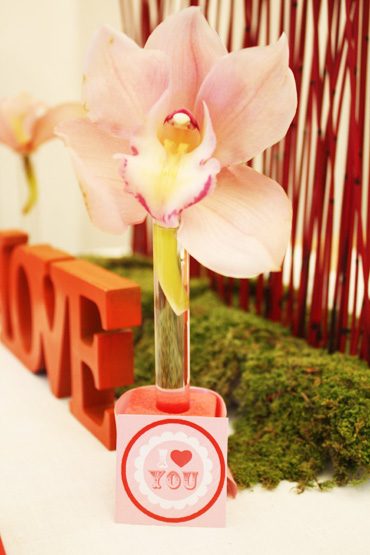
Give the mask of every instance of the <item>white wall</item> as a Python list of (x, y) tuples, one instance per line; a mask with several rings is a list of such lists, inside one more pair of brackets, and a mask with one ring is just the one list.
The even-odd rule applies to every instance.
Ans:
[[(119, 0), (0, 0), (0, 96), (11, 96), (27, 90), (37, 98), (51, 105), (67, 101), (80, 101), (82, 62), (94, 31), (103, 21), (121, 29)], [(21, 211), (26, 192), (20, 158), (9, 149), (0, 144), (0, 229), (18, 228), (30, 232), (30, 243), (48, 243), (75, 254), (103, 247), (118, 248), (129, 243), (128, 234), (120, 238), (98, 231), (90, 222), (72, 169), (67, 151), (59, 139), (55, 139), (40, 147), (33, 157), (38, 178), (40, 198), (38, 204), (29, 216), (23, 217)]]

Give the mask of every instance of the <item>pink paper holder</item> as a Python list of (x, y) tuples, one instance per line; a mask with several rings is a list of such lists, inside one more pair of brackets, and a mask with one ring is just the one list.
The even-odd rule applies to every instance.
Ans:
[(187, 412), (176, 414), (163, 413), (156, 408), (156, 386), (148, 386), (130, 390), (120, 397), (115, 406), (117, 433), (116, 517), (116, 523), (225, 527), (228, 423), (225, 403), (218, 394), (208, 389), (190, 387), (190, 408)]

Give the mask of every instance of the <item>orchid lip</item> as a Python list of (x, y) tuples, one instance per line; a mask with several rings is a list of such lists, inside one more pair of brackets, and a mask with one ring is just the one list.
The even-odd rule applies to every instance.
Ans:
[(212, 193), (216, 183), (215, 175), (221, 170), (217, 159), (211, 157), (215, 144), (215, 138), (206, 104), (204, 103), (205, 120), (201, 132), (193, 114), (185, 109), (173, 111), (167, 118), (159, 117), (155, 118), (156, 112), (150, 114), (132, 137), (130, 142), (131, 154), (115, 154), (114, 159), (120, 159), (119, 174), (125, 185), (124, 191), (132, 195), (151, 217), (164, 227), (178, 227), (181, 212)]

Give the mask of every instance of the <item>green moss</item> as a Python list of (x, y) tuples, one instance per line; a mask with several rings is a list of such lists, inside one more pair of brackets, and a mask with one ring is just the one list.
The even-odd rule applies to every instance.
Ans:
[[(283, 479), (297, 482), (298, 491), (303, 491), (305, 487), (316, 485), (324, 490), (337, 485), (362, 483), (370, 476), (370, 371), (366, 364), (356, 358), (336, 353), (332, 354), (309, 347), (304, 341), (291, 336), (288, 329), (236, 308), (226, 307), (209, 288), (206, 280), (191, 280), (191, 384), (212, 389), (222, 395), (229, 409), (235, 416), (235, 432), (229, 439), (228, 462), (238, 484), (244, 488), (260, 482), (267, 488), (274, 488)], [(143, 325), (134, 331), (135, 349), (135, 387), (154, 383), (154, 348), (152, 266), (151, 261), (135, 257), (121, 261), (93, 260), (141, 285), (142, 293)], [(318, 483), (318, 476), (330, 463), (333, 469), (333, 480)]]

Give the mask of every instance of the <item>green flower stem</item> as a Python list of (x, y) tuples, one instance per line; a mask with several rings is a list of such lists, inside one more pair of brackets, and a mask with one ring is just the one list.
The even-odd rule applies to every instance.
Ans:
[(186, 252), (178, 248), (177, 235), (177, 229), (164, 228), (154, 223), (153, 230), (154, 297), (155, 345), (155, 366), (157, 393), (157, 408), (165, 412), (172, 413), (184, 412), (188, 410), (190, 401), (189, 392), (190, 368), (189, 363), (189, 304), (188, 281), (188, 256)]
[(179, 316), (185, 312), (189, 307), (189, 296), (184, 286), (178, 262), (176, 229), (162, 227), (157, 224), (153, 224), (153, 259), (154, 269), (163, 292), (174, 313)]
[(25, 155), (23, 158), (23, 165), (27, 181), (28, 187), (28, 197), (27, 201), (22, 210), (23, 214), (28, 214), (33, 207), (36, 203), (38, 198), (38, 192), (37, 181), (32, 162), (29, 155)]

